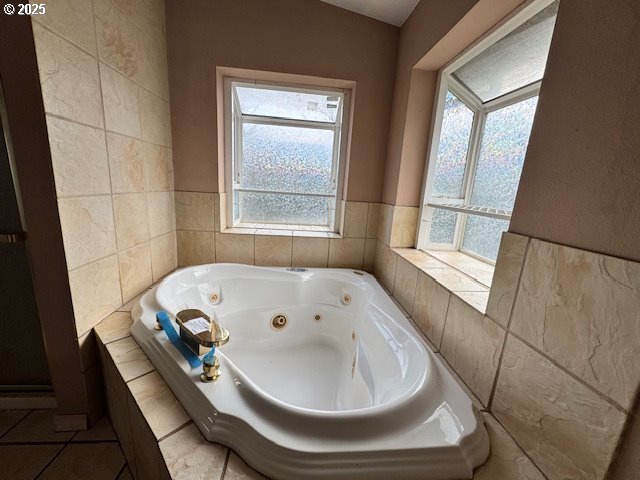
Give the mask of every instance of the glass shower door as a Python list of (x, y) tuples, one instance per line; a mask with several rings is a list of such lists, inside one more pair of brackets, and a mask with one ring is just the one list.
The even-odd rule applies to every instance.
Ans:
[[(20, 212), (19, 194), (12, 170), (6, 131), (0, 121), (0, 357), (2, 361), (0, 365), (0, 394), (10, 392), (48, 391), (52, 389), (44, 347), (42, 334), (34, 292), (27, 248), (25, 228)], [(0, 107), (3, 111), (3, 101), (0, 90)]]

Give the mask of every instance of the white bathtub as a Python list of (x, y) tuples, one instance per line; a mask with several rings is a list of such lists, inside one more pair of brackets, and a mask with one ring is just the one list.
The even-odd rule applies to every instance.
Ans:
[[(310, 269), (303, 272), (229, 264), (213, 264), (178, 270), (144, 296), (134, 314), (133, 335), (206, 438), (230, 446), (258, 471), (277, 479), (470, 479), (474, 468), (484, 462), (489, 452), (489, 440), (481, 417), (463, 391), (421, 339), (417, 332), (371, 275), (346, 269)], [(215, 383), (201, 383), (199, 368), (192, 369), (162, 331), (154, 330), (156, 311), (168, 311), (173, 321), (177, 311), (194, 307), (214, 316), (230, 333), (230, 343), (217, 350), (223, 376)], [(289, 323), (277, 331), (270, 322), (275, 314), (285, 314)], [(220, 295), (215, 305), (210, 299), (212, 292)]]

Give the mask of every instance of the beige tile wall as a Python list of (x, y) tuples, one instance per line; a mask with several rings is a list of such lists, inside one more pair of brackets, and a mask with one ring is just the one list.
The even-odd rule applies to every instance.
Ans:
[[(293, 237), (293, 241), (257, 240), (263, 235), (282, 236), (283, 232), (260, 232), (253, 241), (253, 253), (251, 249), (251, 241), (238, 239), (237, 230), (232, 233), (220, 231), (220, 198), (224, 194), (175, 191), (177, 229), (179, 238), (178, 261), (180, 266), (198, 264), (200, 259), (222, 262), (235, 261), (241, 263), (261, 265), (325, 267), (363, 269), (370, 272), (374, 271), (377, 254), (378, 242), (396, 247), (414, 247), (419, 209), (415, 207), (398, 207), (377, 203), (342, 201), (342, 224), (340, 236), (318, 232), (291, 232), (286, 235)], [(212, 241), (205, 244), (202, 236), (203, 232), (214, 233)], [(316, 238), (330, 239), (327, 241), (312, 241)], [(197, 244), (199, 251), (195, 252), (191, 246)]]
[[(572, 478), (596, 480), (604, 478), (640, 383), (640, 312), (640, 264), (511, 234), (504, 233), (491, 289), (430, 255), (410, 248), (391, 248), (378, 238), (374, 263), (375, 274), (436, 349), (484, 410), (491, 414), (489, 425), (494, 439), (498, 430), (513, 438), (522, 449), (514, 457), (525, 458), (534, 469), (509, 478), (543, 478), (533, 464), (550, 480)], [(381, 205), (378, 231), (388, 234), (394, 212), (392, 207)], [(494, 464), (502, 465), (506, 459), (496, 459)], [(486, 272), (477, 272), (483, 280)]]
[(376, 238), (386, 246), (397, 248), (406, 247), (415, 247), (419, 213), (419, 207), (394, 206), (385, 204), (379, 204), (379, 213)]
[[(83, 358), (94, 359), (95, 342), (88, 333), (97, 323), (158, 279), (176, 267), (175, 211), (173, 193), (173, 181), (163, 3), (159, 0), (140, 2), (101, 0), (57, 0), (47, 7), (47, 15), (33, 18), (33, 29), (47, 123), (60, 217), (75, 315), (77, 337), (81, 338)], [(96, 363), (85, 361), (82, 368), (87, 374)]]
[(222, 263), (229, 262), (263, 266), (276, 266), (283, 267), (296, 266), (364, 269), (373, 273), (380, 204), (363, 202), (342, 202), (343, 234), (339, 235), (324, 232), (306, 231), (272, 230), (231, 229), (220, 231), (220, 207), (225, 194), (176, 191), (175, 196), (176, 220), (178, 243), (178, 265), (185, 266), (215, 262)]

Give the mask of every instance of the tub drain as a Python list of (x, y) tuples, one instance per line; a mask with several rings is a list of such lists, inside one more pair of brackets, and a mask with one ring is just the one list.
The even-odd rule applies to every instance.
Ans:
[(278, 314), (274, 316), (273, 316), (271, 320), (271, 323), (274, 329), (281, 329), (285, 327), (287, 323), (287, 317), (283, 314)]

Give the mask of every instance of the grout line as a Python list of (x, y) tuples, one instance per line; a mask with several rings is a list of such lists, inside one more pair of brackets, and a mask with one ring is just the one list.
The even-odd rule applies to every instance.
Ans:
[(226, 478), (226, 473), (230, 457), (231, 451), (231, 449), (227, 447), (227, 450), (224, 462), (222, 471), (219, 480), (224, 480), (225, 476)]
[[(80, 50), (94, 59), (99, 61), (98, 54), (97, 40), (95, 33), (95, 23), (93, 28), (94, 32), (94, 39), (97, 43), (95, 45), (96, 49), (95, 53), (91, 52), (84, 47), (77, 44), (71, 40), (65, 37), (44, 24), (35, 16), (31, 18), (34, 18), (34, 23), (51, 34), (76, 48)], [(93, 7), (92, 5), (92, 9), (91, 20), (94, 24)]]
[[(158, 93), (154, 92), (145, 86), (137, 82), (139, 81), (134, 81), (138, 87), (162, 102), (170, 106), (170, 101), (171, 100), (162, 98)], [(173, 148), (171, 147), (165, 147), (168, 148)]]
[(520, 450), (529, 460), (540, 473), (541, 473), (545, 480), (549, 480), (549, 478), (542, 470), (526, 451), (519, 443), (516, 439), (502, 423), (493, 413), (489, 411), (483, 412), (488, 415), (499, 424), (509, 437), (516, 445)]
[[(126, 338), (131, 337), (131, 335), (130, 333), (123, 337), (118, 339), (107, 341), (109, 342), (103, 342), (100, 340), (103, 346), (122, 340)], [(130, 313), (128, 312), (120, 312), (123, 313)]]
[[(453, 295), (451, 292), (447, 291), (449, 294), (446, 310), (445, 309), (444, 321), (442, 330), (442, 334), (440, 338), (439, 344), (437, 347), (439, 352), (440, 351), (441, 351), (442, 342), (444, 338), (445, 333), (447, 324), (447, 319), (448, 319), (451, 302), (451, 299)], [(444, 359), (444, 354), (443, 357)], [(454, 370), (455, 372), (455, 367)]]
[[(138, 246), (140, 246), (148, 242), (150, 246), (151, 242), (152, 241), (171, 234), (176, 232), (175, 230), (171, 230), (164, 233), (158, 235), (135, 245), (131, 247), (121, 251), (116, 251), (108, 254), (104, 256), (88, 262), (69, 270), (68, 269), (68, 274), (74, 272), (82, 268), (98, 262), (109, 258), (113, 256), (118, 256), (118, 255)], [(123, 306), (125, 303), (129, 303), (124, 301)], [(165, 275), (164, 276), (168, 275), (168, 273)], [(84, 331), (83, 336), (85, 332)]]
[(478, 402), (483, 408), (480, 412), (490, 414), (488, 408), (482, 401), (474, 391), (464, 380), (455, 370), (451, 364), (447, 360), (441, 352), (437, 352), (441, 357), (445, 364), (446, 362), (445, 369), (447, 365), (456, 375), (457, 379), (454, 376), (454, 380), (456, 380), (460, 383), (464, 385), (473, 395)]
[(607, 402), (613, 407), (618, 410), (626, 416), (630, 415), (630, 411), (621, 406), (618, 402), (610, 398), (602, 393), (582, 379), (551, 358), (534, 346), (513, 332), (511, 331), (507, 333), (533, 350), (539, 355), (569, 376)]
[[(68, 273), (73, 273), (83, 268), (99, 262), (110, 258), (111, 257), (115, 256), (117, 257), (119, 252), (115, 251), (108, 254), (104, 256), (88, 262), (81, 265), (68, 270)], [(79, 337), (83, 336), (83, 335), (88, 332), (84, 332), (80, 335), (76, 336)]]
[(167, 190), (143, 190), (137, 191), (115, 192), (107, 192), (93, 193), (81, 194), (65, 195), (56, 197), (57, 200), (62, 200), (84, 198), (89, 198), (109, 196), (114, 197), (119, 196), (132, 195), (143, 194), (164, 193), (164, 194), (174, 192), (169, 189)]
[(509, 338), (509, 331), (507, 331), (503, 342), (502, 347), (499, 358), (498, 365), (493, 381), (492, 387), (487, 405), (488, 410), (491, 411), (493, 404), (494, 398), (496, 393), (502, 365), (507, 347), (507, 343)]
[(293, 259), (293, 245), (294, 241), (293, 238), (294, 238), (292, 233), (291, 239), (291, 243), (290, 258), (290, 263), (289, 261), (290, 267), (293, 267), (294, 260)]
[(253, 246), (253, 260), (251, 264), (255, 266), (256, 262), (256, 247), (255, 236), (255, 232), (251, 234), (251, 238)]
[[(473, 308), (480, 313), (482, 313), (483, 317), (484, 317), (489, 320), (498, 327), (502, 330), (508, 333), (509, 331), (507, 327), (506, 327), (502, 324), (485, 313), (479, 312), (475, 307), (471, 306)], [(460, 300), (465, 301), (462, 299), (457, 295)]]
[[(146, 36), (151, 40), (154, 41), (154, 39), (142, 29), (142, 28), (137, 22), (132, 15), (131, 18), (127, 13), (122, 10), (119, 5), (114, 2), (111, 2), (111, 5), (114, 7), (129, 21)], [(163, 10), (163, 25), (165, 21), (164, 14), (164, 8)], [(164, 28), (162, 33), (167, 34), (165, 33)]]
[[(413, 314), (415, 313), (416, 309), (416, 305), (418, 290), (418, 284), (420, 276), (420, 269), (416, 269), (418, 270), (416, 278), (416, 283), (415, 287), (413, 300), (412, 304), (411, 317), (413, 321)], [(423, 329), (419, 328), (421, 332), (422, 330)], [(417, 326), (417, 322), (413, 322), (416, 324)]]
[(158, 445), (161, 441), (162, 441), (182, 430), (190, 426), (191, 425), (195, 425), (191, 419), (190, 416), (189, 418), (186, 422), (163, 436), (157, 440)]
[[(153, 373), (157, 371), (154, 367), (153, 370), (137, 376), (126, 381), (125, 380), (125, 384), (129, 384), (129, 383), (148, 375)], [(138, 402), (134, 397), (134, 400), (137, 404)], [(115, 364), (117, 370), (117, 366), (114, 360), (114, 366)], [(119, 375), (122, 377), (122, 374)], [(118, 369), (118, 373), (120, 373), (119, 371)]]
[(395, 279), (397, 272), (397, 263), (399, 255), (392, 250), (391, 247), (386, 246), (394, 256), (392, 261), (393, 265), (393, 276), (389, 290), (389, 295), (393, 295), (393, 293), (395, 285)]
[[(113, 444), (120, 442), (117, 440), (90, 440), (72, 441), (72, 439), (62, 441), (32, 441), (14, 442), (0, 443), (1, 446), (18, 446), (41, 445), (72, 445), (95, 444)], [(74, 434), (74, 436), (81, 431), (77, 431)]]
[[(103, 135), (105, 148), (105, 152), (107, 156), (107, 166), (109, 181), (110, 197), (113, 225), (114, 226), (113, 235), (116, 247), (116, 260), (118, 267), (118, 282), (120, 294), (120, 301), (122, 301), (124, 297), (124, 293), (122, 283), (122, 271), (120, 263), (120, 255), (119, 257), (120, 246), (118, 241), (117, 226), (115, 211), (113, 191), (113, 186), (111, 172), (111, 165), (108, 142), (106, 136), (106, 118), (101, 71), (99, 61), (98, 64), (98, 80), (100, 87), (100, 99), (102, 107), (102, 117), (104, 126)], [(95, 14), (93, 2), (92, 1), (91, 7), (92, 15), (92, 19), (94, 22), (94, 37), (97, 45), (97, 32), (95, 26)]]
[[(136, 137), (120, 132), (109, 129), (105, 127), (102, 127), (79, 121), (69, 117), (66, 117), (62, 115), (50, 112), (45, 112), (46, 116), (62, 120), (82, 126), (88, 127), (96, 130), (100, 130), (105, 132), (138, 141), (142, 143), (146, 143), (154, 146), (170, 150), (174, 147), (156, 143), (142, 138), (143, 137)], [(192, 192), (195, 193), (218, 193), (216, 192)], [(119, 71), (118, 74), (122, 75)], [(109, 68), (108, 65), (104, 64)]]
[(51, 459), (38, 473), (35, 477), (35, 478), (39, 478), (53, 463), (61, 454), (66, 448), (69, 444), (67, 442)]
[(117, 480), (124, 472), (128, 467), (128, 465), (125, 456), (124, 461), (125, 459), (123, 467), (120, 469), (114, 478), (114, 480)]
[[(497, 388), (499, 376), (501, 372), (502, 364), (506, 350), (507, 340), (509, 335), (512, 318), (516, 300), (520, 289), (521, 283), (525, 268), (525, 263), (527, 259), (529, 251), (529, 247), (531, 242), (531, 237), (526, 237), (528, 238), (518, 279), (512, 305), (510, 310), (506, 328), (507, 334), (505, 337), (500, 355), (496, 372), (494, 379), (490, 396), (488, 403), (488, 408), (491, 408)], [(490, 316), (486, 316), (495, 323), (499, 323)]]
[(407, 317), (413, 327), (417, 330), (418, 334), (428, 341), (427, 347), (428, 346), (429, 348), (429, 344), (433, 346), (435, 350), (432, 350), (434, 354), (441, 354), (438, 347), (436, 346), (422, 330), (414, 319), (410, 316), (411, 317)]
[[(95, 439), (93, 440), (87, 440), (71, 441), (71, 440), (66, 443), (74, 445), (97, 444), (120, 444), (119, 440), (101, 440)], [(76, 432), (80, 434), (81, 431)], [(116, 437), (117, 439), (117, 434)]]
[(34, 412), (33, 408), (32, 410), (27, 411), (29, 412), (24, 416), (11, 427), (1, 436), (0, 435), (0, 440), (3, 438), (20, 424)]
[(521, 288), (522, 279), (524, 275), (525, 266), (529, 257), (529, 252), (532, 241), (532, 237), (526, 237), (528, 238), (524, 253), (523, 260), (518, 279), (516, 286), (516, 290), (514, 294), (514, 298), (509, 313), (509, 317), (507, 323), (507, 331), (510, 331), (513, 318), (513, 314), (515, 309), (515, 304), (519, 293)]

